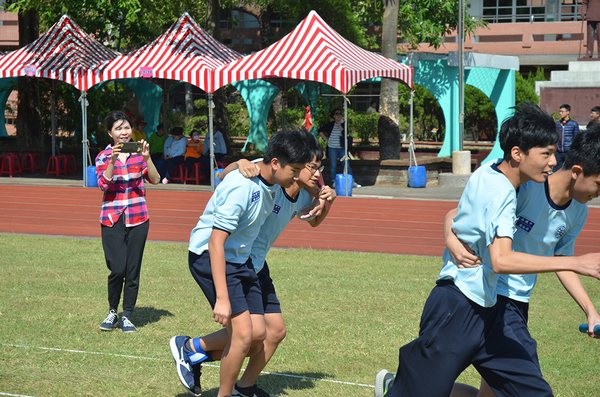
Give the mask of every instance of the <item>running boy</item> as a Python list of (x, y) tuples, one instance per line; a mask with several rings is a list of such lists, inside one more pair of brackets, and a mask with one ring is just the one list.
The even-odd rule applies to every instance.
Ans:
[[(334, 190), (327, 186), (319, 187), (318, 183), (323, 169), (321, 163), (323, 152), (320, 144), (312, 134), (307, 134), (307, 138), (314, 143), (311, 148), (314, 157), (301, 172), (296, 183), (277, 196), (273, 210), (263, 225), (252, 247), (251, 257), (254, 268), (258, 275), (261, 288), (263, 305), (265, 313), (266, 337), (259, 351), (252, 355), (240, 381), (235, 385), (232, 396), (239, 396), (243, 397), (254, 396), (267, 397), (271, 395), (256, 384), (256, 380), (271, 358), (278, 346), (286, 336), (286, 329), (279, 302), (266, 260), (266, 256), (272, 245), (296, 215), (299, 219), (307, 220), (315, 228), (325, 219), (329, 210), (329, 205), (313, 218), (304, 218), (300, 215), (305, 213), (307, 208), (312, 208), (318, 212), (317, 207), (313, 208), (316, 203), (325, 201), (331, 204), (337, 198)], [(228, 338), (227, 333), (221, 330), (202, 338), (199, 342), (210, 357), (215, 359), (220, 356), (222, 352), (214, 350), (222, 350)], [(239, 168), (240, 172), (247, 177), (255, 177), (259, 170), (255, 163), (243, 159), (231, 164), (219, 176), (222, 180), (232, 170)], [(216, 340), (221, 340), (222, 347), (216, 344)], [(210, 349), (205, 340), (212, 341)], [(314, 200), (313, 195), (318, 196), (319, 200)]]
[[(311, 158), (305, 135), (295, 131), (285, 131), (274, 134), (270, 140), (263, 160), (260, 164), (260, 176), (248, 180), (237, 171), (232, 173), (227, 180), (220, 184), (208, 203), (197, 225), (192, 231), (189, 246), (189, 264), (192, 275), (203, 291), (213, 310), (213, 319), (227, 329), (229, 337), (221, 358), (219, 397), (230, 396), (244, 359), (252, 346), (259, 346), (265, 338), (264, 314), (259, 283), (250, 258), (250, 249), (266, 217), (272, 212), (274, 200), (281, 190), (278, 185), (286, 188), (292, 185)], [(175, 360), (179, 379), (188, 392), (199, 396), (200, 390), (194, 383), (193, 365), (209, 359), (196, 339), (192, 340), (185, 336), (176, 336), (170, 339), (170, 347)]]
[[(521, 186), (517, 198), (517, 218), (513, 246), (515, 251), (544, 256), (562, 255), (573, 256), (575, 240), (584, 225), (588, 213), (587, 202), (600, 194), (600, 124), (596, 124), (575, 137), (562, 168), (549, 176), (546, 182), (542, 184), (531, 181)], [(500, 275), (497, 289), (499, 309), (504, 313), (505, 322), (513, 331), (538, 366), (537, 343), (531, 336), (527, 327), (529, 299), (537, 280), (537, 274), (528, 274), (512, 275)], [(558, 277), (565, 288), (586, 314), (589, 330), (593, 330), (595, 324), (600, 324), (600, 316), (587, 294), (577, 274), (570, 272), (557, 272)], [(477, 266), (480, 260), (452, 234), (450, 219), (454, 210), (446, 216), (445, 230), (447, 246), (456, 263), (465, 267)], [(467, 396), (494, 396), (493, 392), (482, 378), (481, 390), (457, 383), (452, 393), (452, 397)], [(593, 332), (589, 332), (590, 336), (598, 338)]]
[[(496, 303), (497, 274), (551, 272), (565, 270), (600, 278), (600, 254), (591, 254), (580, 257), (540, 257), (511, 251), (516, 205), (516, 188), (529, 181), (544, 182), (555, 161), (554, 155), (558, 138), (552, 117), (533, 104), (525, 102), (516, 108), (513, 116), (503, 122), (499, 138), (505, 155), (503, 160), (489, 163), (481, 167), (471, 176), (459, 203), (457, 216), (453, 220), (452, 229), (459, 239), (467, 243), (483, 263), (475, 268), (458, 268), (447, 249), (444, 253), (444, 266), (423, 310), (418, 338), (400, 349), (399, 366), (395, 379), (386, 396), (448, 396), (457, 377), (468, 365), (473, 364), (497, 395), (552, 396), (552, 389), (543, 379), (538, 367), (509, 327), (504, 326), (503, 317)], [(376, 396), (384, 396), (388, 372), (383, 370), (377, 375), (375, 389)]]

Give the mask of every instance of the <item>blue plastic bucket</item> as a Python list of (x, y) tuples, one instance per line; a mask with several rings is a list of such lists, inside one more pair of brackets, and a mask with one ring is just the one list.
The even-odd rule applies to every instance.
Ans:
[(87, 181), (86, 186), (87, 187), (98, 187), (98, 182), (96, 172), (96, 167), (94, 166), (88, 166), (86, 170)]
[(353, 175), (349, 174), (345, 178), (344, 174), (336, 174), (335, 188), (337, 196), (352, 196)]
[(414, 167), (409, 167), (408, 172), (408, 187), (419, 188), (426, 187), (427, 179), (426, 168), (423, 166), (412, 166)]

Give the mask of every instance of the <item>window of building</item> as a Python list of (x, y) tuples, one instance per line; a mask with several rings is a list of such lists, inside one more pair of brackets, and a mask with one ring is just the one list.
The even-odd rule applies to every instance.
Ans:
[(575, 21), (578, 19), (581, 2), (577, 0), (483, 0), (482, 14), (481, 19), (493, 23), (543, 22), (560, 21)]

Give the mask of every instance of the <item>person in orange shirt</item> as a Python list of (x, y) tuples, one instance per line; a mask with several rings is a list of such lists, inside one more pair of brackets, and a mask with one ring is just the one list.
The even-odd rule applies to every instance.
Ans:
[(198, 130), (193, 130), (190, 135), (190, 139), (187, 144), (186, 148), (185, 159), (185, 163), (189, 174), (193, 173), (195, 163), (201, 163), (204, 170), (206, 170), (210, 166), (209, 159), (205, 156), (201, 156), (204, 151), (204, 146), (200, 139), (200, 134)]

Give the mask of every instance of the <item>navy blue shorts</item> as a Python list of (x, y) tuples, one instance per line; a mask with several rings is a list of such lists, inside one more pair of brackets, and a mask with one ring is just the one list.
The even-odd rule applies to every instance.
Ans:
[(385, 397), (410, 396), (447, 397), (450, 393), (455, 380), (471, 363), (484, 378), (498, 397), (513, 396), (525, 396), (548, 397), (553, 395), (550, 387), (542, 377), (540, 369), (514, 334), (511, 328), (506, 325), (497, 305), (490, 308), (484, 308), (471, 301), (450, 281), (443, 280), (432, 291), (424, 306), (420, 327), (419, 337), (401, 348), (399, 354), (399, 365), (395, 381)]
[[(252, 314), (264, 314), (261, 292), (258, 277), (255, 272), (250, 258), (245, 264), (237, 264), (226, 262), (226, 278), (230, 303), (233, 316), (248, 310)], [(213, 309), (216, 302), (216, 292), (212, 275), (209, 252), (205, 250), (200, 256), (190, 251), (189, 252), (188, 260), (191, 273), (203, 292)]]
[(266, 260), (264, 266), (258, 274), (259, 281), (262, 294), (262, 299), (264, 311), (266, 313), (281, 313), (281, 308), (279, 300), (278, 300), (273, 282), (270, 276), (270, 272)]
[(527, 303), (517, 301), (504, 296), (498, 295), (497, 306), (504, 318), (505, 324), (509, 326), (513, 331), (514, 334), (524, 347), (538, 367), (540, 366), (537, 351), (537, 342), (531, 336), (528, 329), (528, 310), (529, 304)]

